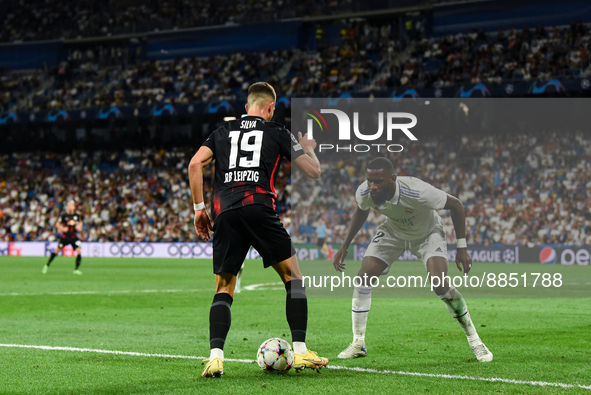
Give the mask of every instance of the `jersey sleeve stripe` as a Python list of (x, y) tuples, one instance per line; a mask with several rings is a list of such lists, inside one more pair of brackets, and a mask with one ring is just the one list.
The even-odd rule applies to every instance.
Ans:
[(417, 194), (410, 194), (403, 191), (402, 192), (401, 190), (400, 195), (414, 198), (418, 198), (420, 196)]
[(400, 185), (401, 192), (403, 190), (409, 193), (413, 193), (418, 194), (421, 192), (418, 190), (411, 189), (402, 185)]
[(412, 192), (401, 188), (400, 190), (400, 194), (402, 194), (406, 196), (415, 197), (419, 197), (419, 192)]

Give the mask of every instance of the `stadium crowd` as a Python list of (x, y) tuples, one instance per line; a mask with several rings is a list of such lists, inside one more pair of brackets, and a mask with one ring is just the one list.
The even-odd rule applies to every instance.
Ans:
[[(470, 140), (462, 136), (453, 141), (443, 138), (428, 145), (419, 145), (402, 154), (391, 156), (398, 174), (416, 176), (461, 199), (466, 207), (469, 242), (485, 244), (591, 244), (591, 138), (581, 132), (571, 133), (548, 132), (522, 135), (496, 135)], [(83, 241), (197, 241), (192, 224), (191, 195), (188, 187), (186, 169), (193, 152), (186, 149), (161, 150), (143, 149), (118, 152), (74, 152), (66, 156), (46, 152), (0, 156), (0, 240), (55, 240), (57, 236), (54, 224), (68, 199), (74, 199), (84, 219)], [(318, 181), (304, 179), (297, 173), (292, 177), (290, 163), (284, 163), (277, 179), (278, 212), (297, 243), (316, 242), (315, 230), (321, 219), (328, 228), (326, 242), (339, 244), (344, 238), (355, 207), (354, 195), (356, 187), (364, 181), (366, 164), (370, 156), (356, 156), (356, 161), (341, 157), (320, 156), (324, 173)], [(367, 244), (375, 231), (375, 225), (385, 219), (374, 211), (355, 240)], [(450, 243), (456, 242), (449, 212), (442, 210), (444, 228)], [(205, 174), (205, 190), (209, 192), (212, 170), (210, 166)]]
[[(26, 107), (33, 110), (50, 109), (68, 109), (111, 106), (133, 105), (138, 106), (162, 103), (186, 103), (190, 101), (219, 101), (236, 99), (235, 91), (246, 89), (250, 81), (263, 80), (273, 81), (272, 76), (278, 73), (283, 64), (291, 58), (291, 51), (268, 52), (214, 56), (207, 58), (183, 58), (170, 62), (150, 61), (137, 63), (127, 68), (121, 67), (121, 63), (99, 66), (91, 55), (86, 55), (85, 59), (76, 61), (78, 67), (71, 67), (69, 62), (64, 62), (58, 70), (53, 86), (34, 95), (30, 95)], [(72, 53), (71, 58), (78, 54)]]
[(0, 3), (0, 9), (5, 16), (3, 24), (0, 28), (0, 42), (15, 42), (57, 39), (72, 39), (191, 28), (202, 26), (268, 22), (304, 16), (329, 15), (351, 9), (351, 1), (340, 2), (324, 0), (281, 0), (277, 1), (253, 0), (225, 0), (214, 2), (204, 0), (190, 1), (181, 0), (149, 1), (128, 0), (123, 2), (110, 0), (99, 2), (87, 0), (36, 0), (23, 2), (12, 1)]
[(481, 31), (477, 31), (423, 38), (416, 42), (410, 59), (400, 64), (392, 62), (382, 65), (379, 76), (371, 87), (375, 89), (400, 86), (424, 88), (449, 86), (459, 83), (497, 83), (508, 80), (519, 81), (526, 81), (539, 79), (546, 80), (553, 78), (577, 78), (587, 71), (590, 65), (589, 45), (591, 38), (591, 27), (584, 25), (580, 22), (572, 22), (569, 27), (539, 27), (535, 29), (524, 28), (520, 30), (501, 31), (490, 36)]
[[(574, 133), (553, 132), (517, 135), (495, 135), (469, 140), (465, 135), (454, 142), (441, 138), (427, 145), (419, 144), (405, 153), (390, 157), (398, 174), (417, 177), (459, 198), (466, 208), (468, 239), (470, 243), (535, 245), (545, 244), (568, 245), (591, 244), (591, 137), (581, 131)], [(356, 188), (365, 180), (366, 163), (373, 157), (356, 155), (354, 161), (341, 154), (332, 159), (320, 157), (324, 173), (318, 183), (294, 176), (291, 188), (294, 211), (292, 215), (294, 242), (316, 242), (315, 230), (322, 220), (328, 227), (327, 243), (339, 243), (344, 239), (356, 205), (354, 197)], [(355, 241), (368, 244), (375, 231), (375, 226), (386, 218), (373, 211)], [(443, 209), (440, 213), (449, 243), (455, 243), (455, 233), (449, 212)]]
[[(6, 91), (6, 97), (0, 103), (0, 111), (36, 111), (50, 109), (74, 109), (131, 105), (138, 106), (165, 103), (214, 102), (244, 98), (247, 87), (254, 82), (263, 80), (273, 84), (279, 96), (293, 96), (298, 94), (327, 93), (350, 90), (361, 90), (370, 83), (376, 71), (379, 55), (398, 48), (396, 42), (391, 39), (392, 34), (391, 27), (363, 26), (350, 31), (362, 30), (363, 34), (345, 34), (342, 45), (311, 51), (292, 50), (223, 54), (202, 58), (178, 58), (172, 61), (134, 61), (127, 48), (118, 44), (71, 49), (66, 59), (48, 73), (36, 71), (32, 77), (26, 73), (6, 72), (0, 76), (0, 92)], [(34, 77), (35, 81), (44, 80), (52, 83), (33, 91), (26, 82)], [(358, 50), (361, 45), (366, 49)]]
[(122, 153), (112, 152), (96, 152), (92, 154), (76, 152), (66, 156), (50, 153), (26, 154), (14, 154), (0, 158), (0, 168), (3, 176), (0, 182), (0, 238), (4, 240), (56, 240), (56, 230), (54, 226), (68, 199), (74, 199), (84, 220), (83, 240), (96, 241), (118, 240), (123, 241), (174, 241), (192, 239), (192, 213), (188, 204), (190, 197), (185, 171), (191, 154), (178, 150), (166, 152), (147, 149), (142, 152), (129, 150)]
[[(260, 79), (272, 83), (280, 96), (331, 94), (346, 91), (382, 91), (399, 87), (441, 87), (461, 83), (496, 83), (509, 80), (513, 81), (558, 78), (577, 78), (589, 75), (591, 28), (578, 23), (562, 28), (553, 27), (515, 30), (488, 35), (481, 31), (436, 37), (420, 38), (412, 43), (409, 59), (402, 59), (398, 56), (403, 48), (391, 24), (352, 23), (343, 29), (341, 45), (324, 47), (309, 51), (292, 50), (223, 54), (202, 58), (178, 58), (172, 61), (136, 61), (127, 47), (120, 44), (71, 49), (66, 60), (46, 73), (39, 70), (28, 73), (3, 72), (0, 76), (0, 111), (35, 111), (47, 109), (68, 109), (129, 105), (152, 105), (164, 103), (215, 102), (244, 98), (246, 87)], [(49, 86), (40, 86), (40, 81), (50, 81)]]

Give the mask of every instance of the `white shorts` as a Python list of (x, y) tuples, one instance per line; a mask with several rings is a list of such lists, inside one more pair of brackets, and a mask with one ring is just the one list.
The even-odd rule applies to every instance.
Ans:
[(388, 228), (382, 224), (378, 229), (376, 234), (370, 243), (363, 257), (375, 257), (385, 262), (389, 266), (383, 274), (388, 272), (392, 264), (407, 250), (408, 250), (420, 260), (422, 261), (425, 268), (428, 259), (434, 256), (442, 257), (448, 260), (446, 237), (442, 227), (436, 227), (425, 237), (421, 239), (411, 240), (404, 240), (392, 235)]

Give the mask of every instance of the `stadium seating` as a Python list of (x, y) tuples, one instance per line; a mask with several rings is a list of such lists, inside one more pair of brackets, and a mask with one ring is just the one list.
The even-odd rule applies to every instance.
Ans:
[[(450, 156), (447, 138), (441, 138), (427, 148), (423, 146), (411, 154), (407, 153), (391, 157), (398, 175), (416, 176), (461, 199), (466, 207), (469, 242), (488, 245), (497, 244), (538, 245), (542, 244), (563, 245), (591, 244), (591, 168), (589, 160), (591, 152), (591, 137), (583, 132), (561, 133), (553, 131), (525, 134), (515, 136), (499, 135), (473, 141), (465, 141), (460, 151)], [(344, 239), (356, 204), (354, 198), (355, 188), (364, 181), (366, 164), (373, 157), (369, 156), (355, 163), (345, 163), (342, 156), (337, 156), (332, 163), (323, 157), (323, 173), (320, 183), (299, 177), (293, 180), (291, 198), (294, 202), (293, 237), (295, 242), (315, 242), (313, 232), (319, 219), (323, 219), (330, 230), (326, 241), (338, 243)], [(375, 232), (375, 226), (386, 219), (372, 211), (368, 221), (358, 234), (356, 242), (368, 243)], [(444, 227), (449, 243), (455, 243), (455, 236), (449, 211), (441, 211)], [(470, 163), (469, 169), (455, 160), (457, 154)]]
[[(445, 138), (412, 154), (406, 153), (392, 158), (398, 175), (414, 175), (460, 198), (466, 207), (469, 241), (489, 245), (496, 243), (526, 245), (552, 244), (561, 245), (591, 244), (591, 137), (583, 132), (561, 133), (551, 131), (529, 135), (509, 136), (499, 135), (463, 144), (461, 154), (464, 160), (470, 160), (472, 171), (468, 171), (448, 154)], [(78, 202), (85, 221), (85, 239), (92, 241), (188, 241), (198, 239), (192, 228), (191, 198), (187, 183), (186, 169), (193, 152), (185, 148), (169, 150), (150, 149), (87, 153), (78, 151), (66, 156), (46, 152), (0, 156), (0, 240), (56, 240), (54, 224), (66, 199), (73, 198)], [(364, 180), (364, 168), (369, 157), (363, 157), (356, 163), (344, 163), (341, 157), (323, 159), (323, 174), (319, 181), (297, 178), (290, 180), (291, 173), (289, 164), (284, 164), (277, 178), (278, 208), (282, 217), (291, 215), (292, 202), (298, 204), (293, 216), (292, 233), (295, 242), (312, 242), (318, 219), (324, 219), (329, 229), (327, 242), (338, 243), (344, 238), (355, 206), (354, 197), (355, 188)], [(382, 217), (373, 213), (355, 241), (368, 243)], [(444, 227), (450, 244), (456, 241), (449, 212), (442, 211)], [(209, 167), (205, 177), (208, 192), (212, 173)]]
[(560, 28), (554, 27), (506, 31), (490, 35), (482, 32), (419, 38), (406, 46), (394, 38), (390, 25), (353, 24), (354, 35), (339, 45), (317, 50), (286, 50), (211, 56), (207, 58), (179, 58), (173, 61), (133, 61), (126, 47), (116, 44), (96, 46), (85, 50), (71, 48), (66, 61), (53, 68), (18, 73), (5, 71), (0, 77), (0, 112), (54, 110), (127, 105), (137, 106), (170, 103), (209, 102), (244, 99), (246, 88), (253, 82), (264, 80), (271, 82), (280, 96), (326, 95), (347, 91), (383, 91), (403, 87), (444, 87), (460, 83), (472, 84), (528, 81), (558, 78), (582, 78), (591, 75), (588, 45), (591, 38), (590, 28), (579, 23)]
[(305, 16), (326, 15), (351, 10), (350, 1), (342, 4), (325, 0), (305, 1), (286, 0), (276, 1), (265, 1), (227, 0), (215, 2), (201, 0), (188, 2), (179, 0), (155, 1), (144, 1), (130, 0), (121, 2), (115, 1), (100, 2), (67, 0), (57, 2), (36, 0), (24, 2), (6, 2), (0, 9), (5, 17), (4, 23), (0, 29), (0, 42), (31, 41), (54, 39), (69, 39), (118, 35), (166, 30), (174, 30), (206, 26), (243, 23), (260, 23)]

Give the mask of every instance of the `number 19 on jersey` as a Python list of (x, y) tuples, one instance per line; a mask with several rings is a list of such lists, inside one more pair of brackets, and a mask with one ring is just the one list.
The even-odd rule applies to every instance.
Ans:
[[(231, 131), (229, 134), (231, 146), (229, 161), (229, 169), (236, 168), (238, 161), (238, 167), (246, 168), (259, 167), (260, 165), (262, 141), (263, 141), (263, 131), (257, 130), (252, 130), (242, 134), (242, 131)], [(250, 158), (245, 156), (238, 158), (239, 149), (237, 148), (240, 144), (240, 151), (251, 153)]]

